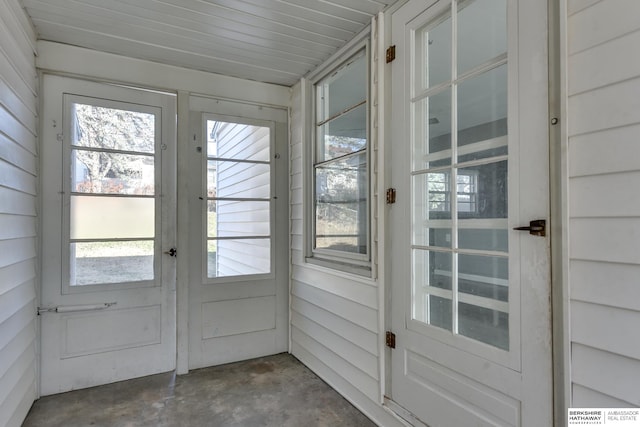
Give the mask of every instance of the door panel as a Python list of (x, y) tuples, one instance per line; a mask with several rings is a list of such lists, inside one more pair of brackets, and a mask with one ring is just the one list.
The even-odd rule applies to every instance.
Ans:
[(189, 165), (200, 165), (189, 170), (191, 217), (190, 228), (189, 345), (189, 369), (231, 362), (286, 351), (288, 343), (288, 316), (287, 293), (288, 288), (287, 187), (286, 111), (237, 103), (212, 100), (193, 96), (191, 100), (191, 138), (193, 146), (188, 147)]
[(46, 75), (43, 84), (42, 175), (43, 212), (42, 217), (42, 294), (41, 298), (42, 346), (41, 394), (46, 395), (175, 369), (175, 260), (162, 254), (174, 242), (175, 170), (171, 163), (175, 157), (175, 100), (172, 96)]
[(551, 425), (551, 361), (548, 240), (511, 230), (521, 222), (548, 217), (548, 159), (546, 53), (546, 5), (504, 0), (411, 0), (392, 15), (392, 38), (399, 56), (392, 64), (393, 131), (396, 138), (392, 156), (392, 184), (404, 202), (391, 207), (392, 330), (397, 334), (397, 349), (392, 352), (392, 400), (430, 426), (467, 425)]

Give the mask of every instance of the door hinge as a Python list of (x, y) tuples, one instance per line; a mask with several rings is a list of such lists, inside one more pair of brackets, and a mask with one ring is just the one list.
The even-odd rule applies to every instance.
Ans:
[(389, 204), (394, 204), (396, 201), (396, 189), (392, 188), (388, 188), (386, 192), (386, 203)]
[(389, 63), (396, 59), (396, 47), (395, 45), (391, 45), (386, 51), (386, 63)]
[(393, 333), (389, 331), (386, 331), (386, 346), (392, 349), (395, 349), (396, 347), (396, 335)]

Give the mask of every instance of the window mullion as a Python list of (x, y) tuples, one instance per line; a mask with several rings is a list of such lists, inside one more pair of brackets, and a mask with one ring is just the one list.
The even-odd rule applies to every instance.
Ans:
[(452, 246), (453, 250), (452, 259), (452, 330), (453, 334), (458, 334), (458, 281), (459, 277), (458, 270), (458, 232), (457, 179), (457, 157), (458, 147), (457, 129), (458, 125), (457, 102), (457, 84), (453, 83), (457, 80), (457, 0), (452, 0), (451, 5), (451, 22), (452, 40), (451, 47), (452, 51), (451, 58), (451, 71), (452, 75), (451, 94), (451, 144), (452, 156), (451, 160), (452, 164), (450, 185), (452, 198), (451, 203), (452, 229)]

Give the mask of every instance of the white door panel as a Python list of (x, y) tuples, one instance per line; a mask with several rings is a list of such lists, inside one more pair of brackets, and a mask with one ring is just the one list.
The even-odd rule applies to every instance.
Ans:
[(55, 76), (45, 75), (43, 82), (42, 161), (42, 265), (41, 326), (42, 343), (41, 394), (46, 395), (175, 369), (176, 348), (175, 309), (175, 259), (162, 253), (175, 243), (175, 98), (171, 96)]
[(548, 239), (512, 229), (549, 216), (549, 189), (547, 119), (546, 4), (508, 0), (432, 1), (411, 0), (392, 14), (392, 44), (396, 45), (397, 58), (392, 64), (392, 119), (395, 142), (391, 155), (392, 185), (398, 192), (398, 202), (390, 208), (391, 229), (392, 329), (396, 334), (396, 349), (392, 351), (391, 399), (429, 426), (472, 425), (529, 426), (550, 425), (552, 417), (549, 257)]
[(185, 147), (189, 162), (190, 243), (189, 272), (189, 368), (193, 369), (286, 351), (288, 347), (288, 268), (287, 209), (288, 191), (287, 180), (288, 166), (286, 140), (286, 111), (277, 109), (192, 96), (190, 100), (190, 139), (193, 145)]

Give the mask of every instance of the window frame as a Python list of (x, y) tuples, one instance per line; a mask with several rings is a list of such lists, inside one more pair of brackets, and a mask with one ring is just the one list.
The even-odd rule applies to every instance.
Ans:
[[(372, 277), (373, 195), (373, 179), (371, 137), (373, 133), (371, 126), (371, 91), (371, 54), (370, 29), (367, 28), (347, 46), (331, 58), (303, 81), (305, 117), (303, 129), (306, 137), (305, 162), (305, 188), (307, 195), (304, 202), (305, 231), (304, 235), (305, 249), (305, 262), (367, 277)], [(366, 85), (365, 113), (366, 147), (362, 150), (336, 158), (336, 160), (352, 156), (359, 152), (364, 152), (366, 161), (366, 253), (362, 254), (332, 249), (316, 248), (316, 166), (327, 162), (318, 160), (318, 146), (317, 142), (318, 128), (317, 111), (318, 107), (317, 92), (318, 85), (329, 78), (351, 60), (362, 54), (366, 63), (365, 85)]]

